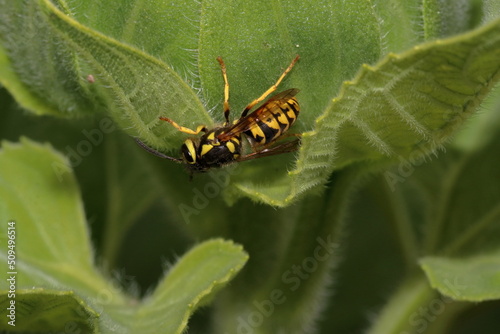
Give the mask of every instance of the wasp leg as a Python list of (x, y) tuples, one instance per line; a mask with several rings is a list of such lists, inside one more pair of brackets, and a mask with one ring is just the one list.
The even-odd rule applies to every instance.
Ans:
[(229, 115), (230, 111), (229, 100), (229, 85), (226, 71), (226, 67), (221, 57), (218, 57), (217, 60), (220, 64), (223, 77), (224, 81), (224, 103), (223, 108), (224, 116), (226, 121), (225, 125), (226, 127), (229, 123)]
[(169, 123), (175, 127), (178, 130), (184, 133), (195, 135), (199, 134), (201, 132), (206, 132), (207, 130), (207, 128), (203, 125), (198, 126), (196, 130), (194, 130), (178, 125), (177, 123), (170, 119), (165, 117), (160, 117), (160, 119)]
[(275, 91), (281, 82), (284, 78), (291, 70), (300, 57), (297, 55), (292, 61), (285, 71), (282, 74), (278, 79), (274, 85), (273, 85), (265, 92), (258, 98), (256, 99), (246, 106), (242, 113), (241, 117), (245, 117), (252, 108), (257, 104), (262, 101), (270, 94)]

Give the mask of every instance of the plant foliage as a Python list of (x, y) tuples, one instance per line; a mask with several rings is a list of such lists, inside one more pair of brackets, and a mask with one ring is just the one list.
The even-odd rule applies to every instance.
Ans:
[[(2, 108), (0, 166), (0, 256), (5, 264), (9, 259), (9, 224), (15, 226), (16, 282), (16, 328), (3, 320), (1, 330), (22, 330), (142, 333), (350, 333), (366, 331), (373, 333), (467, 333), (467, 328), (500, 329), (489, 308), (498, 312), (499, 281), (500, 177), (498, 170), (500, 96), (495, 86), (500, 77), (500, 0), (436, 1), (325, 0), (311, 1), (189, 1), (0, 0), (0, 75)], [(194, 177), (192, 183), (181, 166), (146, 154), (131, 140), (134, 136), (166, 154), (175, 155), (186, 136), (158, 118), (165, 115), (185, 127), (214, 126), (222, 120), (223, 81), (216, 58), (221, 55), (226, 63), (230, 86), (231, 117), (235, 120), (246, 104), (266, 90), (297, 53), (301, 58), (279, 89), (300, 88), (301, 115), (292, 130), (303, 135), (299, 152), (241, 163)], [(0, 282), (0, 303), (5, 321), (11, 301), (9, 280)], [(466, 317), (477, 310), (483, 311), (480, 320)]]

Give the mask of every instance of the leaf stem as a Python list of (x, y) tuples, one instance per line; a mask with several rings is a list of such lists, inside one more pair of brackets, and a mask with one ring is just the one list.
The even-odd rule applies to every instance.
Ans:
[(478, 219), (476, 223), (471, 225), (468, 229), (464, 230), (463, 233), (447, 246), (444, 251), (445, 254), (449, 255), (457, 251), (480, 234), (485, 232), (485, 231), (489, 225), (494, 224), (499, 221), (500, 213), (500, 202), (489, 211), (479, 219)]
[(411, 282), (407, 282), (396, 292), (378, 315), (377, 320), (367, 332), (369, 334), (383, 334), (400, 333), (403, 329), (407, 329), (411, 327), (413, 315), (419, 307), (429, 301), (435, 294), (435, 293), (422, 278)]
[(387, 182), (382, 182), (382, 188), (386, 195), (388, 201), (389, 211), (393, 219), (393, 225), (399, 238), (400, 245), (403, 252), (403, 257), (407, 266), (408, 271), (414, 268), (419, 254), (418, 245), (415, 234), (412, 228), (412, 223), (408, 215), (408, 208), (405, 201), (403, 200), (403, 196), (400, 190), (402, 188), (396, 188), (392, 191), (390, 191)]
[(434, 334), (448, 332), (450, 324), (455, 320), (458, 315), (474, 304), (463, 302), (457, 302), (448, 297), (441, 295), (434, 290), (423, 276), (419, 276), (406, 280), (394, 294), (378, 315), (377, 320), (366, 333), (369, 334), (395, 334), (424, 333)]
[(466, 159), (462, 159), (455, 164), (450, 169), (449, 173), (445, 176), (441, 182), (442, 186), (441, 187), (442, 190), (438, 199), (439, 205), (437, 205), (437, 211), (434, 215), (435, 219), (430, 219), (427, 227), (426, 225), (425, 242), (423, 249), (425, 254), (432, 254), (436, 252), (441, 237), (446, 223), (447, 212), (450, 204), (450, 201), (454, 191), (454, 187), (457, 183), (457, 179), (459, 176), (466, 161)]

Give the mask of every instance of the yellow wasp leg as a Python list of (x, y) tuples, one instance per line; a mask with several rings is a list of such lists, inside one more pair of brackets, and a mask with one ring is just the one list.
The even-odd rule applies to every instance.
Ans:
[(226, 122), (225, 126), (229, 124), (229, 115), (230, 111), (229, 100), (229, 85), (227, 77), (226, 68), (226, 67), (221, 57), (218, 57), (217, 60), (220, 64), (223, 77), (224, 81), (224, 100), (223, 111)]
[(160, 119), (169, 123), (175, 127), (178, 130), (184, 133), (195, 135), (196, 135), (203, 131), (204, 132), (208, 131), (207, 130), (205, 126), (203, 125), (198, 126), (196, 130), (194, 130), (178, 125), (177, 123), (170, 119), (165, 117), (160, 117)]
[(242, 113), (241, 117), (245, 117), (247, 115), (248, 111), (252, 109), (255, 105), (262, 101), (270, 94), (275, 91), (281, 82), (284, 78), (291, 70), (299, 58), (298, 54), (292, 61), (285, 71), (282, 74), (278, 79), (274, 85), (273, 85), (265, 92), (258, 98), (256, 99), (246, 106)]

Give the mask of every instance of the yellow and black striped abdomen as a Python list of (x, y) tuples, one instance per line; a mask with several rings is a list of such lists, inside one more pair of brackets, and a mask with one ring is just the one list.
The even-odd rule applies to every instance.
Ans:
[(295, 97), (291, 97), (293, 98), (270, 101), (263, 106), (262, 110), (258, 110), (256, 113), (258, 116), (247, 131), (243, 132), (248, 136), (252, 138), (257, 144), (262, 145), (267, 144), (275, 140), (286, 132), (293, 124), (296, 120), (300, 111), (299, 105)]

